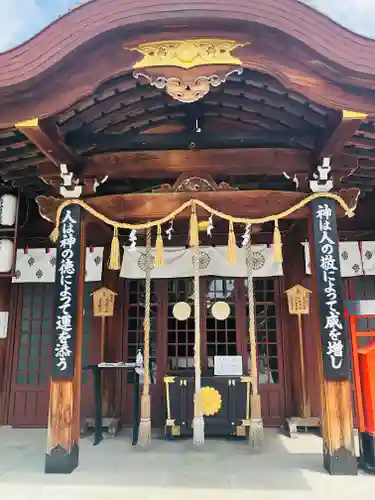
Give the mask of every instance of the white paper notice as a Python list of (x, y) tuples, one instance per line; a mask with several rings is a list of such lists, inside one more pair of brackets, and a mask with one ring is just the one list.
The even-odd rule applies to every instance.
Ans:
[(214, 356), (214, 375), (231, 376), (240, 376), (243, 374), (243, 370), (242, 357), (240, 356)]

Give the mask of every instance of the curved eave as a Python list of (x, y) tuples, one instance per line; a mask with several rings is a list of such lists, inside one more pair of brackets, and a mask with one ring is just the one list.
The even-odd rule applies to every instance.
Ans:
[(117, 28), (137, 28), (138, 33), (147, 32), (151, 25), (161, 31), (171, 28), (181, 26), (181, 22), (190, 27), (199, 24), (206, 27), (218, 24), (237, 25), (260, 24), (280, 31), (309, 47), (326, 60), (349, 71), (375, 77), (375, 41), (354, 33), (339, 25), (330, 19), (306, 5), (293, 0), (235, 0), (229, 3), (225, 0), (214, 0), (210, 3), (200, 0), (185, 4), (177, 3), (173, 0), (164, 0), (157, 4), (150, 0), (140, 0), (136, 2), (129, 0), (93, 0), (73, 10), (53, 23), (33, 38), (22, 45), (0, 55), (0, 87), (15, 85), (44, 73), (80, 47), (101, 35)]

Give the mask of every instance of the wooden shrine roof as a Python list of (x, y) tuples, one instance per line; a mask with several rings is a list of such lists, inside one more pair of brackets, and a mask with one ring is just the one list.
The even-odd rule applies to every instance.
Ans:
[[(22, 188), (30, 196), (54, 192), (60, 163), (66, 163), (83, 177), (93, 178), (109, 173), (113, 190), (119, 182), (128, 183), (128, 191), (145, 190), (190, 169), (203, 169), (217, 179), (236, 177), (238, 186), (287, 189), (283, 171), (302, 182), (325, 154), (332, 157), (336, 185), (360, 187), (363, 192), (372, 191), (375, 181), (375, 42), (350, 32), (297, 0), (261, 0), (224, 2), (220, 0), (177, 3), (173, 0), (126, 2), (122, 0), (92, 0), (71, 11), (23, 45), (0, 55), (0, 184)], [(195, 104), (182, 104), (150, 85), (134, 79), (131, 69), (138, 55), (126, 48), (146, 40), (202, 36), (225, 37), (244, 42), (238, 53), (244, 68), (242, 76), (233, 75)], [(336, 134), (345, 109), (368, 114), (350, 134), (350, 127)], [(39, 117), (38, 128), (31, 133), (13, 124)], [(197, 124), (202, 132), (193, 132)]]

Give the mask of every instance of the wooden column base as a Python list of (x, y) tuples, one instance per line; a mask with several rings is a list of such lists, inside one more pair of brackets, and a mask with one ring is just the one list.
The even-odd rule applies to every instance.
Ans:
[(58, 446), (52, 450), (50, 454), (46, 454), (45, 459), (45, 473), (62, 474), (69, 474), (78, 466), (79, 456), (79, 449), (77, 445), (73, 445), (71, 452), (69, 453), (63, 448), (60, 446)]
[(349, 450), (343, 447), (330, 453), (324, 450), (324, 455), (323, 460), (324, 468), (332, 475), (358, 475), (358, 468), (357, 459), (355, 455)]

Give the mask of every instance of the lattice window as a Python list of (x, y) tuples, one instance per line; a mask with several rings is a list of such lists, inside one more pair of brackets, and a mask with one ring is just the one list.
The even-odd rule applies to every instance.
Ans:
[[(236, 334), (236, 308), (235, 283), (235, 279), (219, 278), (206, 279), (206, 324), (207, 346), (207, 358), (209, 368), (213, 368), (213, 360), (215, 355), (221, 356), (226, 355), (237, 355)], [(224, 302), (230, 306), (230, 313), (227, 319), (221, 320), (216, 319), (212, 313), (212, 307), (216, 301)]]
[[(139, 348), (143, 353), (144, 341), (144, 325), (143, 325), (145, 314), (145, 280), (131, 280), (129, 283), (129, 296), (128, 319), (128, 324), (127, 361), (134, 362)], [(152, 383), (156, 383), (156, 353), (157, 331), (157, 316), (158, 302), (155, 290), (155, 282), (151, 280), (151, 306), (150, 329), (150, 374)], [(133, 373), (129, 369), (128, 374), (128, 382), (132, 384), (133, 378)]]
[[(194, 338), (195, 334), (194, 311), (194, 288), (192, 279), (175, 279), (173, 280), (168, 280), (168, 330), (167, 334), (168, 342), (167, 350), (168, 362), (168, 370), (183, 370), (189, 368), (193, 369), (194, 363)], [(182, 301), (187, 302), (191, 307), (191, 315), (186, 321), (178, 321), (173, 315), (173, 308), (175, 304)]]
[[(278, 352), (277, 329), (276, 300), (276, 293), (275, 288), (277, 281), (272, 279), (254, 279), (254, 286), (256, 305), (256, 325), (257, 347), (257, 355), (259, 378), (259, 384), (279, 384), (279, 365)], [(247, 324), (248, 327), (248, 302), (246, 306)], [(247, 280), (245, 280), (245, 286), (247, 291)], [(250, 351), (249, 342), (248, 344), (248, 354)]]
[[(22, 285), (23, 294), (17, 367), (16, 380), (17, 385), (26, 385), (39, 386), (47, 384), (50, 376), (51, 370), (52, 341), (54, 306), (54, 283), (43, 284), (39, 283)], [(90, 293), (95, 285), (91, 283), (85, 285), (85, 306), (83, 352), (83, 364), (87, 363), (88, 348), (91, 329), (92, 309)], [(83, 383), (87, 381), (87, 376), (84, 372)]]

